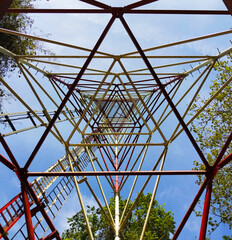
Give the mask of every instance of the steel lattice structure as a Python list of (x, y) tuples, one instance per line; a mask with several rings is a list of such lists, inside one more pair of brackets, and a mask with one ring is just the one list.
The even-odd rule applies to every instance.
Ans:
[[(232, 133), (228, 138), (215, 161), (214, 166), (210, 166), (189, 129), (190, 125), (207, 106), (231, 82), (232, 77), (210, 98), (208, 102), (190, 117), (189, 113), (194, 101), (208, 79), (217, 60), (232, 52), (232, 47), (212, 56), (174, 55), (160, 54), (159, 50), (167, 50), (199, 41), (231, 35), (232, 30), (224, 31), (143, 49), (128, 24), (125, 15), (130, 14), (141, 16), (143, 14), (155, 15), (159, 14), (204, 15), (232, 15), (232, 1), (222, 0), (228, 10), (165, 10), (139, 8), (157, 1), (155, 0), (143, 0), (129, 4), (123, 7), (113, 7), (101, 2), (89, 0), (81, 0), (95, 8), (71, 9), (10, 9), (11, 1), (1, 0), (0, 18), (6, 13), (73, 14), (107, 14), (111, 16), (95, 45), (92, 49), (4, 29), (0, 31), (8, 36), (18, 36), (58, 46), (74, 53), (65, 55), (30, 55), (20, 56), (0, 46), (0, 52), (15, 61), (28, 88), (34, 96), (34, 100), (25, 100), (16, 87), (12, 86), (0, 76), (0, 81), (23, 107), (18, 112), (1, 114), (1, 123), (7, 123), (11, 130), (2, 134), (0, 140), (7, 156), (0, 155), (0, 162), (16, 174), (21, 184), (21, 192), (0, 210), (0, 239), (9, 239), (7, 233), (21, 217), (25, 215), (25, 223), (11, 239), (62, 239), (52, 222), (70, 194), (75, 188), (85, 218), (90, 238), (93, 237), (86, 213), (80, 187), (84, 185), (91, 193), (115, 233), (115, 239), (119, 239), (121, 229), (125, 226), (129, 213), (125, 214), (129, 202), (136, 193), (135, 202), (139, 199), (147, 185), (151, 184), (153, 189), (151, 203), (155, 199), (161, 176), (168, 175), (204, 175), (205, 179), (174, 234), (172, 240), (177, 239), (202, 194), (206, 190), (199, 240), (205, 239), (213, 180), (218, 171), (231, 161), (232, 155), (224, 157), (225, 152), (231, 141)], [(164, 170), (164, 165), (169, 148), (182, 133), (186, 135), (198, 157), (205, 164), (206, 170)], [(136, 50), (132, 52), (114, 54), (100, 50), (101, 45), (116, 20), (120, 22)], [(7, 144), (7, 137), (30, 132), (36, 129), (44, 129), (32, 152), (22, 164), (13, 153), (12, 147)], [(45, 172), (43, 166), (36, 167), (38, 163), (37, 155), (43, 145), (50, 145), (46, 140), (51, 134), (65, 151), (65, 156), (57, 161), (53, 159), (49, 162), (50, 166)], [(119, 199), (121, 191), (128, 191), (126, 208), (119, 215)], [(115, 198), (115, 213), (111, 212), (108, 203), (108, 187)], [(150, 213), (148, 209), (140, 239), (143, 240)], [(157, 64), (156, 59), (166, 59), (167, 63)], [(35, 111), (32, 101), (36, 101), (40, 109)], [(104, 67), (100, 69), (97, 61), (105, 61)], [(67, 61), (71, 59), (76, 60), (81, 65)], [(152, 161), (150, 159), (154, 151), (157, 153)], [(169, 129), (170, 122), (174, 122), (174, 127)], [(26, 122), (21, 126), (16, 122)], [(141, 186), (136, 186), (137, 182), (141, 182)], [(42, 229), (37, 233), (37, 226)], [(189, 69), (182, 72), (183, 67)], [(54, 68), (61, 71), (54, 72)]]

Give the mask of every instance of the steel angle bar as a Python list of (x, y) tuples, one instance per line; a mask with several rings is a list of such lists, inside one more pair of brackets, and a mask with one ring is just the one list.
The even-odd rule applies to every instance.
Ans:
[[(140, 240), (143, 240), (144, 238), (145, 233), (149, 219), (150, 215), (153, 205), (156, 194), (158, 187), (161, 176), (162, 175), (158, 175), (155, 183), (151, 198), (148, 210), (147, 211), (146, 216), (143, 227), (142, 232), (140, 238)], [(167, 151), (165, 151), (165, 153), (162, 158), (160, 166), (159, 171), (162, 171), (163, 169), (163, 168), (166, 158)]]
[[(137, 105), (134, 100), (134, 99), (128, 91), (121, 78), (118, 75), (118, 78), (120, 82), (120, 83), (124, 89), (127, 94), (127, 95), (132, 103), (133, 103), (133, 105), (139, 115), (146, 127), (150, 134), (151, 132), (151, 130), (144, 118), (139, 109)], [(123, 66), (122, 64), (121, 67), (123, 67), (124, 72), (126, 71)], [(119, 63), (120, 65), (120, 62)]]
[(159, 86), (166, 99), (173, 111), (176, 116), (176, 117), (182, 126), (185, 132), (192, 144), (207, 169), (209, 169), (209, 165), (205, 157), (191, 133), (174, 104), (173, 103), (159, 79), (152, 67), (150, 63), (146, 57), (144, 53), (136, 39), (130, 29), (123, 17), (120, 17), (120, 19), (124, 27), (131, 39), (141, 56), (144, 62), (147, 66), (151, 73), (154, 78)]
[(53, 13), (62, 14), (78, 14), (76, 13), (81, 14), (97, 14), (108, 13), (108, 14), (112, 12), (111, 10), (99, 9), (66, 9), (62, 8), (58, 9), (50, 8), (38, 8), (34, 9), (24, 8), (8, 8), (7, 13), (38, 13), (42, 14), (47, 13), (55, 14)]
[[(48, 93), (45, 89), (39, 82), (40, 81), (37, 81), (35, 77), (26, 69), (24, 65), (22, 65), (23, 68), (34, 81), (45, 94), (57, 108), (59, 106), (54, 100)], [(70, 121), (70, 124), (71, 122), (66, 114), (65, 110), (64, 112), (63, 110), (62, 113), (66, 118), (66, 119)], [(69, 109), (66, 108), (66, 111), (69, 112)], [(47, 79), (50, 80), (50, 78)]]
[[(161, 58), (167, 59), (165, 58), (170, 59), (176, 59), (181, 58), (179, 59), (186, 58), (192, 58), (203, 59), (201, 58), (211, 59), (215, 57), (214, 55), (206, 55), (208, 56), (204, 55), (147, 55), (145, 56), (149, 59), (163, 59)], [(130, 55), (128, 56), (123, 56), (120, 58), (134, 59), (139, 58), (140, 60), (141, 56), (138, 55), (134, 56), (130, 56)], [(169, 75), (171, 74), (170, 72)]]
[(227, 164), (232, 161), (232, 153), (230, 154), (220, 162), (218, 164), (215, 170), (219, 168), (222, 168)]
[(25, 218), (27, 228), (28, 236), (29, 240), (35, 240), (34, 230), (33, 229), (32, 218), (30, 208), (29, 200), (27, 194), (27, 189), (25, 185), (26, 184), (22, 182), (21, 185), (22, 196), (24, 208)]
[(77, 171), (69, 172), (68, 171), (64, 172), (29, 172), (28, 171), (27, 176), (33, 177), (31, 176), (103, 176), (107, 175), (111, 176), (118, 175), (203, 175), (207, 174), (207, 171), (205, 170), (178, 170), (174, 171), (99, 171), (93, 172), (95, 171), (88, 172), (90, 171), (81, 172)]
[[(113, 223), (114, 222), (112, 214), (108, 204), (107, 200), (105, 196), (105, 194), (103, 190), (102, 185), (99, 178), (98, 177), (97, 175), (96, 177), (96, 181), (97, 179), (98, 185), (99, 187), (103, 198), (105, 203), (105, 205), (110, 216), (110, 221)], [(92, 167), (93, 171), (96, 172), (96, 169), (94, 165), (93, 160), (90, 154), (88, 147), (85, 148), (85, 149), (89, 157)]]
[[(210, 67), (211, 66), (206, 67), (205, 69), (200, 75), (192, 84), (180, 98), (175, 105), (176, 106), (178, 106), (181, 102), (191, 90), (197, 83)], [(158, 121), (158, 124), (161, 125), (167, 118), (172, 112), (172, 110), (169, 111), (163, 119), (163, 117), (169, 105), (167, 104), (166, 108), (165, 109), (161, 115)], [(171, 99), (173, 99), (181, 85), (184, 79), (185, 78), (183, 78), (180, 83), (179, 85), (172, 96)]]
[[(56, 229), (53, 224), (51, 220), (47, 214), (47, 213), (42, 205), (41, 201), (37, 197), (35, 193), (28, 182), (27, 183), (27, 188), (30, 193), (30, 194), (32, 198), (36, 204), (43, 217), (47, 223), (52, 232), (55, 231), (56, 231)], [(58, 231), (57, 233), (57, 240), (61, 240), (61, 236), (60, 238)]]
[(95, 1), (91, 0), (79, 0), (81, 1), (94, 6), (97, 7), (107, 10), (105, 9), (110, 9), (112, 8), (108, 5), (98, 1), (94, 0)]
[[(173, 95), (172, 95), (171, 99), (173, 99), (178, 90), (181, 85), (182, 81), (183, 83), (183, 78), (179, 77), (174, 85), (168, 93), (169, 95), (174, 91)], [(150, 113), (153, 115), (154, 115), (154, 114), (161, 106), (165, 101), (165, 97), (164, 96), (163, 100), (161, 100), (157, 107)], [(157, 122), (158, 126), (162, 126), (161, 125), (163, 121), (160, 124), (159, 122), (161, 118), (162, 120), (162, 117), (165, 113), (169, 105), (167, 104), (160, 116)], [(154, 105), (155, 108), (155, 105), (158, 101), (162, 95), (162, 94), (161, 90), (157, 95), (157, 99)], [(158, 129), (154, 128), (153, 132), (154, 132)], [(166, 115), (166, 119), (167, 117), (169, 115)], [(149, 120), (149, 118), (148, 118), (145, 120)]]
[(8, 160), (0, 154), (0, 160), (5, 166), (11, 170), (15, 170), (16, 168), (17, 167)]
[[(33, 58), (34, 59), (30, 58), (26, 58), (27, 61), (36, 62), (48, 64), (53, 65), (66, 67), (68, 68), (81, 69), (81, 67), (74, 65), (67, 64), (56, 62), (46, 61)], [(96, 75), (98, 75), (98, 73), (105, 73), (103, 74), (107, 73), (105, 71), (91, 68), (88, 68), (85, 70), (90, 71), (96, 72)]]
[[(12, 89), (14, 88), (11, 88), (0, 76), (0, 81), (14, 96), (15, 97), (33, 114), (38, 120), (39, 121), (40, 121), (43, 126), (47, 126), (46, 122), (45, 124), (44, 122), (36, 113), (21, 97)], [(58, 141), (60, 141), (59, 137), (54, 133), (55, 132), (51, 130), (50, 132), (56, 137)]]
[(231, 15), (232, 15), (232, 4), (231, 0), (223, 0), (224, 3), (228, 10)]
[[(194, 119), (196, 119), (197, 116), (210, 104), (221, 91), (232, 81), (232, 77), (230, 77), (221, 87), (216, 93), (215, 91), (215, 94), (209, 98), (207, 102), (199, 109), (197, 113), (193, 115), (193, 116), (186, 124), (187, 126), (192, 123)], [(184, 129), (181, 129), (173, 138), (172, 140), (174, 140), (181, 134)]]
[[(131, 145), (127, 150), (127, 147), (125, 148), (120, 160), (118, 164), (118, 170), (122, 164), (125, 160), (125, 158), (126, 158), (130, 151), (131, 150), (131, 152), (129, 158), (127, 159), (127, 163), (125, 168), (125, 172), (126, 171), (132, 158), (133, 154), (135, 150), (135, 146), (133, 146), (132, 151), (131, 149)], [(133, 139), (132, 143), (137, 142), (139, 137), (140, 136), (137, 136)], [(119, 184), (119, 188), (120, 186), (121, 181)], [(122, 182), (122, 179), (121, 180)]]
[[(49, 73), (45, 71), (34, 65), (30, 63), (25, 60), (21, 59), (17, 59), (17, 55), (6, 49), (1, 46), (0, 47), (0, 52), (12, 58), (13, 58), (18, 61), (28, 66), (29, 67), (30, 67), (46, 76)], [(1, 29), (0, 27), (0, 31), (1, 33)]]
[(208, 181), (207, 189), (206, 190), (206, 194), (205, 198), (203, 211), (201, 225), (200, 231), (199, 240), (205, 240), (207, 228), (207, 225), (209, 213), (210, 205), (212, 190), (212, 180), (211, 177)]
[(230, 11), (222, 10), (183, 10), (179, 9), (171, 10), (173, 9), (168, 10), (164, 9), (133, 9), (129, 10), (124, 10), (124, 13), (131, 14), (163, 14), (172, 15), (170, 14), (179, 15), (217, 15), (228, 15), (232, 13)]
[(199, 190), (196, 195), (194, 199), (186, 213), (180, 224), (177, 229), (172, 238), (172, 240), (177, 240), (179, 236), (179, 235), (181, 232), (187, 221), (194, 209), (201, 196), (207, 185), (208, 181), (208, 179), (205, 179)]
[[(82, 116), (86, 116), (85, 115), (87, 112), (93, 101), (96, 97), (98, 93), (99, 90), (104, 83), (107, 77), (107, 75), (104, 75), (102, 82), (99, 85), (98, 90), (94, 92), (94, 94), (91, 99), (91, 100), (88, 104), (88, 105), (85, 109), (82, 114)], [(71, 133), (68, 139), (67, 138), (67, 142), (69, 142), (73, 135), (76, 129), (75, 130), (76, 126)], [(114, 65), (116, 61), (114, 60), (109, 68), (107, 72), (107, 74), (110, 72)], [(76, 125), (78, 127), (81, 121), (81, 118), (80, 118)], [(113, 81), (113, 79), (111, 82), (112, 85)], [(96, 113), (97, 109), (97, 107), (95, 110)], [(83, 133), (84, 135), (84, 130)], [(89, 121), (90, 123), (90, 120)]]
[(12, 164), (15, 166), (16, 166), (16, 168), (17, 170), (21, 168), (20, 167), (17, 161), (8, 145), (3, 136), (0, 134), (0, 141), (3, 147), (10, 159)]
[(157, 1), (159, 0), (140, 0), (140, 1), (132, 3), (132, 4), (127, 5), (122, 9), (125, 10), (129, 10), (143, 6)]
[(219, 54), (212, 59), (210, 59), (206, 61), (191, 69), (187, 71), (182, 73), (183, 75), (187, 76), (195, 71), (196, 71), (207, 65), (209, 65), (213, 64), (216, 60), (221, 58), (231, 53), (232, 51), (232, 47), (230, 47)]
[[(126, 203), (123, 211), (122, 212), (120, 221), (120, 225), (121, 225), (123, 217), (124, 217), (125, 213), (131, 198), (132, 194), (134, 190), (135, 185), (138, 178), (138, 176), (136, 176), (131, 187), (129, 195), (128, 195)], [(139, 159), (141, 155), (142, 155), (142, 156), (141, 160), (139, 164), (138, 171), (140, 171), (144, 161), (148, 148), (149, 147), (144, 147), (139, 153), (132, 167), (131, 168), (132, 170)], [(127, 181), (128, 177), (127, 175), (126, 178), (123, 182), (123, 177), (121, 180), (120, 185), (120, 189), (118, 190), (121, 190), (126, 181)], [(147, 140), (150, 141), (150, 139)], [(143, 152), (143, 156), (142, 154)]]
[(223, 156), (228, 148), (230, 143), (231, 143), (232, 139), (232, 130), (231, 132), (222, 148), (218, 155), (218, 156), (213, 166), (215, 168), (217, 167)]
[[(129, 9), (121, 8), (121, 11), (125, 14), (152, 14), (152, 15), (156, 14), (160, 15), (162, 14), (169, 15), (173, 14), (178, 15), (229, 15), (232, 13), (228, 10), (184, 10), (178, 9), (174, 10), (170, 9), (171, 10), (161, 9)], [(47, 13), (55, 14), (53, 13), (60, 14), (111, 14), (116, 10), (114, 8), (108, 9), (48, 9), (42, 8), (44, 9), (38, 8), (34, 9), (24, 8), (8, 8), (7, 13), (38, 13), (42, 14)]]
[[(163, 65), (159, 65), (152, 68), (154, 69), (163, 68), (174, 66), (184, 65), (186, 64), (197, 63), (207, 60), (207, 58), (205, 59), (200, 59), (188, 61), (184, 61), (180, 62), (167, 64)], [(146, 71), (149, 69), (147, 68), (142, 68), (144, 69), (139, 69), (128, 71), (127, 71), (130, 75), (130, 73), (134, 73), (139, 72)]]
[[(5, 137), (15, 134), (23, 132), (37, 128), (42, 127), (46, 127), (48, 124), (48, 122), (41, 124), (30, 127), (17, 130), (12, 132), (4, 133), (3, 132), (2, 136)], [(62, 122), (70, 120), (69, 121), (71, 120), (69, 119), (62, 119), (64, 120), (59, 120), (55, 122), (56, 124)], [(77, 118), (79, 117), (74, 117)]]
[(0, 20), (3, 18), (5, 13), (6, 13), (13, 1), (14, 0), (0, 0), (0, 7), (1, 5), (0, 12)]
[[(120, 226), (123, 227), (123, 226), (126, 222), (129, 217), (130, 214), (133, 210), (135, 205), (139, 199), (145, 188), (150, 180), (152, 175), (148, 176), (142, 187), (138, 193), (138, 194), (135, 199), (132, 205), (124, 219), (123, 218), (125, 214), (126, 209), (125, 208), (120, 221)], [(162, 159), (166, 154), (167, 150), (167, 145), (163, 150), (158, 159), (154, 167), (153, 166), (153, 170), (155, 170)], [(127, 204), (127, 206), (130, 200), (135, 187), (136, 183), (138, 179), (138, 177), (137, 175), (134, 179), (130, 192), (128, 196)], [(145, 156), (147, 152), (147, 149), (145, 149), (138, 169), (140, 170), (142, 166), (144, 159)]]
[[(231, 34), (232, 32), (232, 30), (226, 30), (228, 31), (224, 31), (216, 33), (206, 35), (198, 37), (188, 39), (171, 43), (166, 44), (157, 46), (155, 47), (144, 49), (143, 48), (143, 52), (151, 51), (160, 49), (173, 46), (179, 45), (191, 42), (202, 40), (210, 38), (218, 37), (224, 35)], [(133, 52), (131, 52), (121, 55), (124, 56), (131, 55), (140, 53), (137, 51)]]
[[(90, 239), (92, 240), (94, 239), (93, 236), (89, 221), (87, 215), (86, 210), (85, 212), (85, 208), (82, 197), (78, 183), (78, 182), (75, 175), (74, 175), (69, 174), (65, 176), (72, 176), (73, 178), (73, 179), (77, 193), (78, 197), (84, 217), (86, 224), (86, 225)], [(66, 148), (69, 164), (71, 171), (70, 173), (74, 173), (74, 170), (68, 148)]]
[[(21, 33), (16, 31), (0, 28), (0, 32), (13, 35), (20, 36), (33, 39), (40, 41), (47, 42), (53, 44), (60, 45), (66, 47), (67, 47), (84, 51), (91, 52), (93, 51), (90, 49), (81, 47), (74, 45), (61, 42), (48, 39), (34, 36), (26, 34)], [(97, 51), (95, 52), (98, 54), (105, 55), (107, 56), (111, 56), (112, 58), (112, 55), (103, 52)], [(31, 57), (35, 56), (33, 55), (29, 56)]]
[[(161, 130), (159, 126), (155, 120), (153, 116), (150, 112), (143, 100), (139, 92), (134, 85), (133, 82), (130, 77), (126, 71), (126, 70), (122, 64), (120, 60), (118, 61), (129, 81), (133, 87), (133, 88), (136, 93), (142, 104), (149, 116), (152, 120), (159, 133), (164, 141), (165, 142), (167, 141), (166, 138)], [(147, 125), (145, 120), (143, 118), (144, 123)], [(149, 128), (148, 128), (149, 130), (151, 129)]]
[[(100, 108), (100, 112), (94, 122), (95, 123), (97, 122), (98, 126), (99, 124), (98, 118), (99, 119), (104, 118), (106, 122), (107, 127), (109, 127), (113, 128), (109, 120), (109, 119), (105, 116), (109, 114), (104, 110), (106, 107), (106, 111), (110, 112), (110, 108), (109, 110), (107, 110), (109, 105), (111, 109), (113, 106), (113, 105), (109, 98), (112, 97), (110, 96), (116, 93), (113, 90), (110, 94), (104, 105), (101, 107), (102, 102), (105, 101), (105, 98), (108, 92), (108, 91), (111, 87), (112, 86), (115, 79), (115, 76), (110, 83), (110, 84), (103, 95), (101, 97), (100, 101), (97, 102), (97, 105), (88, 121), (88, 122), (84, 128), (82, 132), (83, 135), (87, 128), (87, 127), (90, 123), (93, 118), (94, 120), (94, 116), (99, 110)], [(95, 99), (96, 98), (92, 98), (93, 102)], [(106, 79), (107, 75), (106, 76), (103, 81)], [(97, 93), (98, 89), (99, 91), (99, 87), (96, 92)], [(116, 88), (115, 86), (114, 89)]]
[[(212, 69), (213, 69), (214, 65), (215, 61), (211, 66), (208, 66), (205, 70), (196, 80), (194, 84), (194, 85), (191, 86), (186, 92), (187, 94), (190, 90), (195, 84), (196, 83), (200, 80), (202, 76), (206, 73), (206, 74), (195, 93), (194, 96), (193, 96), (191, 101), (189, 102), (187, 107), (183, 115), (182, 116), (183, 120), (185, 118), (192, 105), (196, 98), (202, 88), (204, 84), (208, 78), (209, 74), (210, 74)], [(180, 126), (180, 124), (179, 122), (176, 128), (172, 134), (170, 138), (170, 141), (172, 141), (171, 139), (174, 137)]]
[(106, 146), (112, 146), (110, 147), (117, 146), (163, 146), (167, 144), (165, 143), (81, 143), (77, 144), (73, 143), (69, 143), (69, 146), (81, 146), (85, 147), (86, 146), (90, 147), (97, 146), (101, 147)]
[(67, 93), (59, 107), (56, 113), (50, 122), (48, 126), (43, 134), (40, 139), (25, 165), (24, 169), (28, 169), (34, 158), (47, 136), (53, 126), (55, 122), (62, 110), (66, 103), (69, 99), (77, 84), (81, 78), (92, 59), (96, 52), (99, 47), (107, 34), (115, 19), (115, 17), (112, 17), (106, 27), (103, 32), (92, 51), (91, 52), (88, 58), (84, 64), (78, 75), (72, 85), (69, 89), (68, 93)]

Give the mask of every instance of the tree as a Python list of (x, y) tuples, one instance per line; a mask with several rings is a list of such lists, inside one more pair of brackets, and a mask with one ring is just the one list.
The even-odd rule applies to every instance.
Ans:
[[(17, 55), (35, 55), (38, 50), (44, 53), (50, 52), (48, 50), (43, 48), (43, 45), (40, 45), (38, 41), (31, 39), (19, 36), (7, 34), (0, 31), (0, 46), (12, 52)], [(0, 21), (0, 28), (16, 31), (23, 33), (28, 33), (33, 25), (33, 20), (25, 14), (21, 13), (11, 13), (9, 14), (5, 14), (3, 18)], [(4, 54), (0, 52), (0, 77), (4, 78), (8, 73), (12, 72), (16, 69), (17, 65), (14, 59), (10, 58)], [(14, 0), (10, 8), (35, 8), (33, 3), (37, 0)], [(2, 110), (2, 102), (3, 98), (8, 99), (12, 99), (12, 95), (0, 85), (0, 110)]]
[[(173, 214), (169, 211), (165, 212), (164, 206), (159, 205), (155, 199), (153, 205), (151, 212), (144, 239), (156, 240), (160, 239), (165, 240), (170, 240), (170, 233), (174, 233), (175, 225)], [(142, 194), (139, 200), (135, 205), (135, 207), (133, 210), (120, 234), (121, 234), (120, 238), (123, 240), (128, 240), (132, 239), (134, 240), (139, 239), (141, 233), (151, 197), (150, 192), (146, 195)], [(98, 208), (87, 206), (87, 213), (90, 224), (94, 238), (95, 239), (103, 240), (114, 239), (114, 231), (113, 231), (102, 213), (100, 208)], [(67, 240), (84, 240), (89, 239), (87, 229), (84, 220), (83, 212), (80, 211), (71, 218), (68, 218), (68, 221), (70, 228), (66, 230), (62, 235), (62, 239)], [(120, 212), (122, 212), (127, 201), (120, 199)], [(109, 204), (112, 213), (114, 213), (114, 198), (111, 198)], [(132, 206), (133, 202), (129, 202), (129, 208)]]
[[(195, 122), (193, 122), (191, 128), (197, 134), (197, 142), (199, 143), (202, 150), (207, 157), (208, 163), (212, 166), (214, 162), (230, 133), (232, 129), (232, 103), (231, 99), (232, 93), (232, 82), (230, 82), (205, 109), (197, 118)], [(226, 224), (232, 229), (232, 177), (231, 173), (232, 167), (232, 161), (223, 168), (219, 170), (213, 182), (213, 186), (210, 210), (209, 223), (211, 227), (209, 231), (209, 236), (221, 223)], [(218, 90), (232, 75), (232, 59), (229, 55), (227, 61), (220, 61), (215, 65), (215, 69), (217, 72), (216, 78), (212, 83), (210, 87), (211, 91), (209, 97), (213, 96)], [(200, 107), (206, 103), (208, 99), (203, 99), (198, 96), (192, 108), (193, 112), (197, 111)], [(204, 165), (196, 161), (195, 162), (196, 169), (205, 169)], [(224, 157), (231, 153), (232, 148), (232, 144), (230, 144), (224, 156)], [(203, 177), (199, 175), (197, 182), (200, 185), (203, 181)], [(225, 239), (231, 239), (232, 237), (225, 236)], [(201, 213), (197, 211), (197, 215), (201, 215)]]
[[(35, 54), (36, 49), (39, 47), (38, 42), (32, 39), (27, 39), (23, 37), (8, 34), (0, 32), (0, 46), (4, 47), (5, 49), (9, 50), (18, 55)], [(0, 28), (2, 28), (17, 31), (24, 33), (28, 32), (32, 28), (33, 20), (25, 14), (19, 13), (21, 14), (15, 13), (11, 13), (9, 14), (5, 14), (3, 18), (0, 21)], [(14, 70), (16, 66), (14, 59), (10, 59), (10, 58), (1, 53), (0, 54), (0, 58), (1, 62), (0, 69), (0, 76), (3, 77), (9, 72)], [(14, 0), (11, 6), (13, 8), (33, 8), (33, 2), (36, 0)]]

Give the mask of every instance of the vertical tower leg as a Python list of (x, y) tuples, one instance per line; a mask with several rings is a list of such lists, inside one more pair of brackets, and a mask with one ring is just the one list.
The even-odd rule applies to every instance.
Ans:
[(115, 232), (116, 232), (115, 236), (115, 240), (120, 240), (119, 235), (119, 195), (118, 191), (116, 191), (115, 196)]
[(24, 210), (25, 214), (26, 223), (28, 235), (29, 240), (35, 240), (34, 231), (32, 221), (30, 209), (29, 199), (28, 198), (26, 190), (26, 187), (24, 183), (22, 183), (21, 187), (23, 199)]
[(212, 179), (210, 179), (208, 185), (206, 193), (206, 195), (205, 199), (203, 212), (201, 226), (199, 240), (205, 240), (206, 233), (207, 227), (208, 218), (209, 212), (210, 204), (212, 189)]
[[(120, 240), (119, 235), (120, 220), (119, 217), (119, 186), (118, 175), (116, 175), (115, 178), (115, 240)], [(118, 169), (118, 148), (116, 145), (115, 152), (115, 167), (117, 171)], [(116, 143), (118, 143), (117, 138), (115, 142)]]

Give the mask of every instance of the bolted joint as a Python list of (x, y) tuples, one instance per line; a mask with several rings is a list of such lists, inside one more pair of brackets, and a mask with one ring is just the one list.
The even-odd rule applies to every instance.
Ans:
[(124, 12), (124, 8), (120, 7), (113, 7), (112, 10), (112, 14), (115, 18), (119, 18), (123, 16)]
[(28, 171), (28, 170), (24, 168), (19, 168), (21, 169), (17, 169), (17, 171), (21, 181), (22, 181), (22, 183), (26, 181), (28, 177), (27, 173)]
[(213, 166), (209, 166), (208, 171), (207, 169), (207, 174), (206, 175), (210, 181), (213, 181), (214, 175), (215, 177), (215, 172)]

